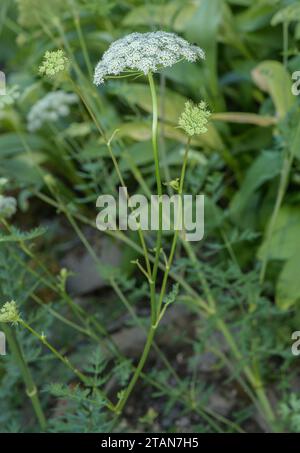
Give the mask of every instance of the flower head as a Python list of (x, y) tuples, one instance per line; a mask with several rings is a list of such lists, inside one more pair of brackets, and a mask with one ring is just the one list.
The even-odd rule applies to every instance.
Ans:
[(156, 72), (163, 67), (170, 67), (182, 59), (193, 62), (200, 58), (204, 59), (205, 55), (203, 50), (197, 46), (192, 45), (182, 38), (175, 34), (161, 31), (156, 32), (140, 33), (132, 33), (112, 43), (99, 62), (96, 67), (94, 77), (94, 83), (97, 85), (104, 83), (104, 77), (111, 75), (116, 75), (129, 70), (134, 70), (146, 74), (150, 72)]
[(69, 115), (70, 111), (70, 105), (78, 102), (78, 98), (76, 94), (63, 92), (65, 91), (58, 90), (54, 92), (49, 93), (35, 104), (34, 105), (29, 112), (27, 116), (27, 127), (29, 131), (33, 132), (37, 130), (42, 127), (43, 123), (48, 122), (53, 122), (57, 121), (60, 117), (64, 117)]
[(15, 301), (11, 301), (5, 303), (0, 310), (0, 322), (7, 323), (17, 324), (20, 320), (20, 314), (17, 308), (17, 305)]
[(185, 108), (179, 119), (179, 126), (190, 136), (201, 134), (207, 132), (207, 127), (208, 119), (211, 114), (207, 107), (206, 102), (202, 101), (197, 105), (192, 103), (190, 100), (185, 103)]
[(52, 77), (61, 72), (65, 70), (67, 66), (68, 60), (63, 50), (57, 50), (55, 51), (46, 51), (45, 56), (44, 54), (44, 59), (39, 69), (40, 74)]
[(0, 218), (9, 218), (15, 214), (17, 205), (16, 199), (13, 197), (7, 197), (0, 194)]

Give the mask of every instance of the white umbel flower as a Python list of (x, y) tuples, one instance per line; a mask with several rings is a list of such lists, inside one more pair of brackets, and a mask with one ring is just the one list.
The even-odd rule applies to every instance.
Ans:
[(7, 197), (3, 195), (0, 194), (0, 218), (8, 218), (12, 217), (15, 213), (17, 208), (17, 202), (15, 198), (13, 197)]
[(192, 45), (182, 38), (175, 34), (161, 31), (156, 32), (140, 33), (132, 33), (112, 43), (99, 62), (96, 67), (94, 77), (94, 83), (97, 85), (104, 83), (105, 77), (111, 75), (117, 75), (124, 72), (132, 70), (146, 74), (150, 72), (155, 72), (164, 67), (169, 67), (183, 59), (191, 62), (205, 58), (205, 53), (199, 46)]
[(49, 93), (44, 97), (40, 100), (32, 107), (27, 116), (27, 127), (30, 132), (34, 132), (42, 127), (43, 123), (49, 122), (53, 122), (57, 121), (61, 117), (65, 117), (69, 115), (70, 111), (70, 106), (78, 101), (78, 97), (76, 94), (68, 93), (60, 90), (53, 92)]

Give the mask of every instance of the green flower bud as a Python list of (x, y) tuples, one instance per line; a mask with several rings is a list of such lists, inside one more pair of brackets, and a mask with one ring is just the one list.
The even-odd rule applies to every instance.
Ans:
[(179, 125), (185, 132), (188, 136), (198, 135), (206, 132), (207, 130), (206, 126), (208, 122), (208, 118), (209, 118), (211, 114), (207, 107), (205, 102), (201, 101), (198, 105), (194, 104), (190, 101), (185, 102), (185, 108), (179, 119)]
[(44, 60), (42, 64), (39, 68), (39, 70), (40, 74), (45, 75), (50, 77), (54, 77), (57, 74), (63, 71), (67, 68), (68, 60), (68, 59), (65, 55), (63, 50), (59, 50), (55, 51), (47, 51), (44, 56)]
[(17, 324), (20, 320), (20, 316), (19, 312), (17, 308), (17, 305), (15, 301), (9, 301), (11, 302), (6, 302), (0, 310), (0, 322), (7, 323)]

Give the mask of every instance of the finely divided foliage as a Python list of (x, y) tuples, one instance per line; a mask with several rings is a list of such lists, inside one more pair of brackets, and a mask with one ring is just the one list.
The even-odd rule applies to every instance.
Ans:
[(103, 84), (106, 76), (120, 74), (129, 70), (133, 70), (146, 74), (159, 71), (162, 67), (169, 67), (183, 59), (194, 63), (196, 60), (205, 58), (205, 53), (199, 46), (192, 45), (182, 38), (173, 33), (158, 31), (157, 32), (141, 33), (132, 33), (112, 43), (101, 59), (96, 67), (94, 77), (94, 83), (97, 85)]

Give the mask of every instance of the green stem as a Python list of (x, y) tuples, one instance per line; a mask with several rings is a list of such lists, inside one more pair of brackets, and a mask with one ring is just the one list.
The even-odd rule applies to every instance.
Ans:
[(283, 24), (283, 64), (286, 70), (287, 70), (288, 60), (288, 33), (289, 23), (288, 21), (284, 21)]
[(157, 96), (153, 76), (151, 72), (148, 73), (148, 79), (150, 87), (152, 102), (153, 117), (152, 118), (152, 142), (153, 152), (155, 167), (155, 173), (157, 188), (157, 194), (159, 198), (159, 227), (157, 237), (156, 245), (155, 258), (152, 275), (152, 279), (154, 283), (154, 290), (157, 274), (160, 256), (161, 247), (162, 241), (162, 205), (161, 201), (162, 191), (162, 186), (160, 173), (160, 169), (158, 147), (157, 141), (158, 129), (158, 107)]
[(274, 207), (268, 228), (267, 230), (265, 252), (260, 273), (260, 284), (262, 285), (264, 282), (268, 263), (269, 257), (269, 251), (271, 239), (273, 235), (276, 222), (278, 214), (282, 204), (284, 198), (290, 172), (291, 166), (292, 166), (293, 156), (289, 156), (287, 155), (284, 160), (277, 195)]
[(157, 273), (159, 265), (161, 245), (162, 241), (162, 205), (161, 201), (162, 191), (162, 186), (160, 172), (159, 157), (157, 141), (158, 129), (158, 105), (155, 85), (152, 73), (147, 74), (150, 87), (152, 102), (152, 143), (155, 168), (155, 172), (157, 188), (157, 194), (159, 198), (159, 228), (157, 236), (155, 255), (153, 269), (150, 281), (151, 314), (151, 325), (148, 332), (146, 341), (143, 352), (132, 378), (117, 406), (117, 412), (121, 413), (129, 397), (139, 378), (148, 357), (153, 342), (156, 329), (158, 325), (156, 322), (157, 318), (156, 313), (157, 313), (156, 304), (156, 285)]
[(147, 338), (142, 355), (136, 368), (133, 376), (131, 380), (119, 402), (116, 407), (117, 414), (121, 414), (128, 399), (139, 378), (149, 354), (151, 349), (154, 338), (156, 327), (151, 324), (151, 326), (148, 332)]
[[(173, 260), (176, 249), (179, 232), (178, 226), (174, 233), (170, 254), (166, 264), (166, 267), (163, 278), (162, 286), (159, 299), (157, 306), (157, 318), (159, 318), (162, 304), (166, 289), (169, 274)], [(189, 138), (186, 146), (184, 158), (181, 173), (178, 194), (180, 197), (180, 211), (179, 215), (180, 215), (182, 219), (182, 198), (183, 188), (185, 176), (189, 150), (190, 148), (191, 138)]]
[(38, 392), (37, 388), (35, 384), (28, 366), (24, 357), (22, 351), (15, 334), (9, 326), (3, 324), (2, 328), (8, 341), (9, 347), (17, 363), (24, 382), (26, 387), (26, 395), (30, 398), (32, 405), (40, 426), (43, 431), (46, 427), (46, 419), (44, 415), (42, 407), (39, 399)]

